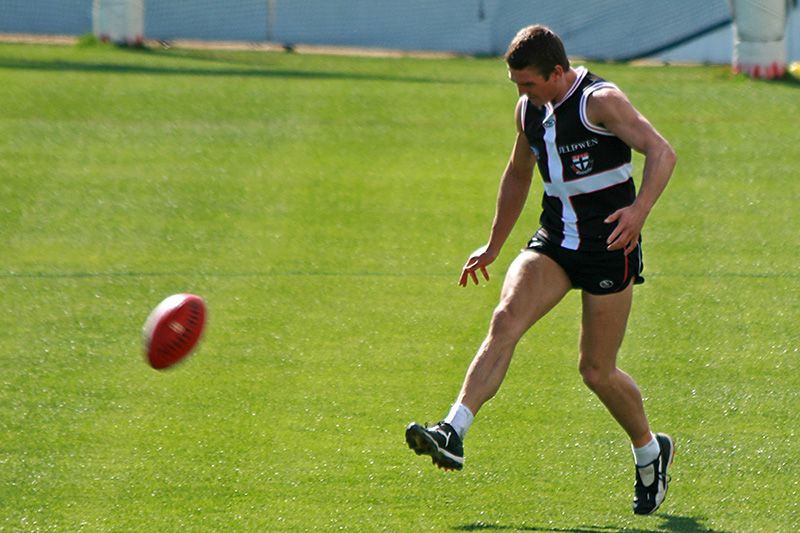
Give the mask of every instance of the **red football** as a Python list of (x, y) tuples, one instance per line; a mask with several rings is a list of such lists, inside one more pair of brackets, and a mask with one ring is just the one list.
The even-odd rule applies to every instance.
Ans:
[(144, 324), (144, 335), (146, 356), (149, 363), (154, 369), (165, 369), (175, 364), (190, 354), (197, 344), (202, 334), (206, 319), (206, 305), (202, 298), (193, 294), (175, 294), (165, 298), (151, 313)]

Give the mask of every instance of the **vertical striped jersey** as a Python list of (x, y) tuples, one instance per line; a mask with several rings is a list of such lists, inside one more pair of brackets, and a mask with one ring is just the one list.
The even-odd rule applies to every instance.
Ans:
[(604, 219), (616, 210), (632, 204), (635, 198), (635, 187), (632, 177), (631, 148), (608, 130), (589, 121), (586, 110), (588, 97), (596, 90), (616, 86), (590, 73), (585, 67), (576, 67), (577, 79), (560, 102), (547, 104), (540, 108), (531, 103), (526, 96), (522, 96), (521, 125), (535, 156), (544, 185), (540, 222), (548, 240), (568, 249), (586, 251), (605, 251), (607, 238), (615, 225), (604, 223)]

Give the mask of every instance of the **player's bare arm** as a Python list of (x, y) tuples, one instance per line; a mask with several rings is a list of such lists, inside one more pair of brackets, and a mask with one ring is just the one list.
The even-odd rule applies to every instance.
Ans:
[(480, 271), (485, 279), (490, 279), (486, 267), (496, 259), (502, 247), (519, 217), (525, 203), (532, 179), (534, 165), (536, 161), (527, 139), (521, 128), (521, 100), (517, 105), (515, 113), (515, 121), (517, 125), (517, 134), (510, 158), (501, 178), (497, 200), (496, 211), (488, 243), (473, 252), (464, 266), (459, 281), (459, 285), (466, 286), (469, 277), (477, 286), (478, 282), (476, 271)]
[(597, 91), (588, 99), (587, 112), (590, 121), (609, 130), (629, 146), (645, 156), (643, 175), (639, 192), (636, 199), (632, 205), (614, 212), (606, 219), (606, 223), (618, 223), (608, 239), (608, 250), (623, 249), (626, 255), (636, 248), (642, 228), (650, 211), (668, 183), (676, 162), (676, 154), (670, 145), (637, 109), (630, 102), (621, 90), (608, 88)]

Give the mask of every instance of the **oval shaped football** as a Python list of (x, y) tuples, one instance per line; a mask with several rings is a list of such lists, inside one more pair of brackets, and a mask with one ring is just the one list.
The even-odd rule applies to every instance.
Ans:
[(145, 322), (144, 331), (145, 352), (148, 363), (155, 369), (166, 369), (180, 361), (192, 352), (196, 346), (203, 332), (207, 314), (205, 301), (197, 295), (181, 293), (172, 295), (163, 300), (151, 313)]

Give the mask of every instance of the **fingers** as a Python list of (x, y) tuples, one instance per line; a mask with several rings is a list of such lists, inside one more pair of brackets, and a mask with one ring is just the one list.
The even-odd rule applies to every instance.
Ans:
[(467, 262), (462, 269), (461, 275), (459, 279), (459, 286), (466, 287), (468, 278), (470, 276), (471, 272), (474, 268), (475, 259), (474, 257), (470, 257)]
[(622, 213), (622, 210), (617, 210), (606, 218), (604, 222), (608, 224), (617, 221), (620, 217)]
[(459, 285), (463, 287), (467, 285), (470, 278), (475, 285), (480, 284), (475, 270), (480, 270), (481, 274), (487, 282), (490, 278), (487, 268), (496, 258), (496, 254), (489, 252), (489, 245), (487, 244), (475, 250), (470, 256), (468, 260), (462, 269), (461, 275), (459, 279)]
[(622, 234), (617, 236), (613, 239), (609, 236), (607, 250), (610, 251), (623, 250), (626, 256), (632, 248), (630, 247), (635, 247), (636, 239), (630, 238)]
[(638, 245), (640, 235), (644, 222), (644, 217), (632, 206), (617, 210), (607, 217), (604, 223), (617, 223), (607, 240), (607, 250), (611, 251), (622, 250), (626, 256), (631, 253)]
[(474, 284), (478, 284), (477, 278), (474, 271), (475, 267), (467, 263), (462, 270), (461, 275), (459, 279), (459, 285), (466, 288), (468, 279), (471, 277)]
[(606, 247), (608, 251), (623, 250), (624, 254), (627, 255), (638, 247), (639, 236), (638, 234), (629, 236), (626, 234), (622, 234), (613, 240), (609, 237), (610, 244)]
[(623, 245), (620, 238), (621, 231), (618, 225), (618, 227), (614, 229), (607, 239), (607, 250), (612, 251), (621, 248)]
[(616, 222), (618, 223), (607, 239), (607, 250), (612, 251), (623, 249), (627, 256), (631, 243), (638, 240), (638, 234), (634, 236), (630, 234), (629, 227), (624, 218), (625, 209), (620, 209), (608, 216), (603, 222), (610, 224)]
[(482, 264), (479, 257), (471, 257), (467, 264), (463, 267), (461, 275), (459, 279), (459, 286), (466, 287), (468, 279), (472, 280), (473, 284), (479, 285), (479, 281), (475, 270), (480, 270), (482, 275), (487, 282), (490, 279), (486, 265)]

